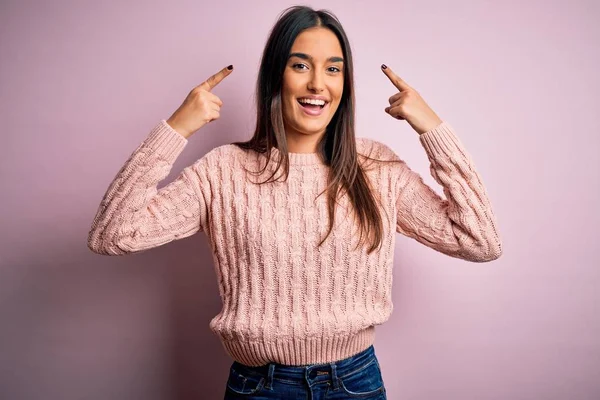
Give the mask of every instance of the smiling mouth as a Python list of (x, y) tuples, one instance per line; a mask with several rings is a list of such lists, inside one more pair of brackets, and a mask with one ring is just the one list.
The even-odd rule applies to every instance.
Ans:
[(300, 102), (300, 99), (297, 99), (297, 102), (303, 107), (307, 109), (315, 110), (319, 110), (324, 108), (324, 107), (328, 105), (329, 101), (325, 101), (323, 105), (317, 105), (308, 103)]
[(319, 105), (309, 104), (298, 101), (298, 103), (304, 115), (311, 117), (319, 117), (326, 114), (326, 109), (328, 109), (330, 102), (326, 102), (323, 106)]

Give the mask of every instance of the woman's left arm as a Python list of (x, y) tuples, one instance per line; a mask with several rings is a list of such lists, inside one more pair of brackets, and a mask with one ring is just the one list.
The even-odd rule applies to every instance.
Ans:
[(403, 163), (398, 176), (396, 205), (397, 209), (397, 231), (447, 255), (475, 262), (485, 262), (497, 259), (502, 253), (502, 245), (497, 226), (497, 221), (480, 176), (475, 169), (472, 160), (448, 123), (444, 122), (437, 127), (420, 135), (420, 140), (426, 151), (430, 162), (431, 175), (443, 188), (446, 199), (437, 194), (431, 187), (425, 184), (422, 177)]
[(397, 231), (447, 255), (475, 262), (485, 262), (497, 259), (502, 253), (502, 245), (497, 226), (497, 221), (481, 178), (476, 170), (472, 159), (450, 125), (439, 118), (415, 90), (386, 67), (382, 66), (383, 71), (400, 91), (389, 99), (390, 105), (385, 111), (397, 119), (406, 120), (417, 133), (430, 161), (430, 170), (433, 177), (443, 188), (446, 199), (438, 195), (432, 188), (425, 184), (421, 176), (402, 162), (398, 175), (396, 204), (397, 208)]

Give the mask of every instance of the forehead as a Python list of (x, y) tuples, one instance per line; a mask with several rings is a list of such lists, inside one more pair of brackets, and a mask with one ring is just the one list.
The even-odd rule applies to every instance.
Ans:
[(315, 59), (326, 59), (332, 56), (343, 57), (341, 45), (336, 35), (331, 30), (320, 27), (315, 27), (303, 31), (297, 36), (291, 49), (291, 53), (296, 52), (302, 52), (310, 55)]

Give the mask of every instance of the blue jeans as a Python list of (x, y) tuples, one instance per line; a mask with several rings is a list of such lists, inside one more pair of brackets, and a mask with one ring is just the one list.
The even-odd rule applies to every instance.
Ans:
[(276, 363), (271, 363), (256, 367), (247, 366), (236, 361), (232, 364), (226, 387), (224, 400), (247, 399), (257, 400), (268, 399), (308, 399), (312, 400), (363, 399), (378, 400), (387, 399), (379, 363), (375, 354), (373, 344), (369, 348), (351, 357), (334, 362), (323, 364), (314, 364), (303, 366), (289, 366)]

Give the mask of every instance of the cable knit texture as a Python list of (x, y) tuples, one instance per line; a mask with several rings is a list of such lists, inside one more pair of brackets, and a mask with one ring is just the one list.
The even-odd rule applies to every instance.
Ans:
[[(396, 231), (448, 256), (475, 262), (496, 260), (502, 252), (496, 220), (480, 176), (475, 170), (473, 162), (447, 121), (419, 136), (429, 159), (431, 175), (443, 188), (445, 199), (439, 195), (402, 161), (397, 163), (378, 163), (359, 158), (364, 165), (382, 213), (384, 232), (382, 246), (369, 255), (365, 245), (356, 248), (359, 234), (347, 196), (338, 201), (332, 233), (320, 248), (317, 243), (327, 234), (328, 217), (325, 193), (317, 197), (326, 187), (328, 169), (316, 153), (290, 153), (290, 174), (287, 180), (261, 185), (254, 182), (264, 181), (280, 156), (276, 148), (266, 172), (257, 177), (243, 170), (257, 171), (266, 163), (266, 157), (230, 144), (217, 147), (183, 170), (174, 181), (157, 191), (157, 186), (168, 174), (188, 141), (162, 119), (133, 153), (111, 183), (99, 206), (88, 237), (88, 247), (98, 254), (119, 255), (144, 251), (201, 231), (206, 234), (211, 248), (223, 308), (210, 322), (210, 328), (218, 336), (229, 355), (238, 362), (252, 366), (275, 362), (290, 365), (303, 365), (341, 360), (362, 351), (374, 343), (375, 325), (385, 323), (392, 311), (392, 272)], [(372, 139), (357, 138), (357, 153), (385, 160), (400, 159), (387, 145)]]

